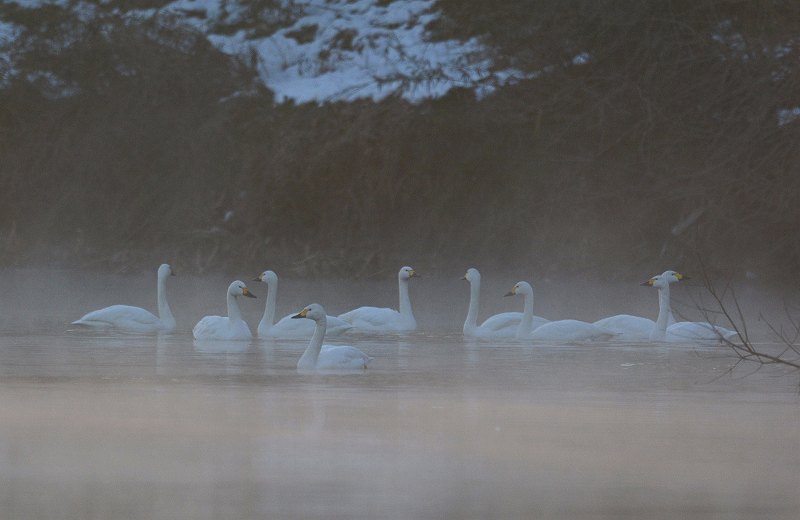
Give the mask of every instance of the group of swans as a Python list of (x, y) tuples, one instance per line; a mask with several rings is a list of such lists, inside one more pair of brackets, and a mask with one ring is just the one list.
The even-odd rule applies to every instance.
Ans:
[(668, 270), (647, 280), (639, 285), (658, 288), (659, 302), (659, 312), (656, 321), (643, 317), (628, 315), (618, 315), (598, 320), (595, 324), (613, 331), (618, 334), (618, 339), (634, 341), (644, 341), (682, 343), (697, 341), (718, 341), (723, 340), (732, 341), (738, 336), (737, 332), (717, 325), (713, 325), (707, 322), (676, 322), (673, 315), (670, 298), (670, 285), (689, 278), (675, 271)]
[[(304, 371), (348, 370), (365, 369), (372, 358), (352, 346), (340, 346), (322, 345), (327, 331), (328, 316), (324, 308), (318, 304), (312, 304), (306, 307), (297, 314), (288, 316), (273, 325), (275, 297), (277, 281), (277, 277), (272, 271), (265, 271), (258, 279), (265, 282), (274, 284), (268, 295), (267, 308), (258, 328), (259, 336), (281, 335), (305, 336), (310, 327), (311, 338), (307, 347), (297, 363), (297, 370)], [(196, 340), (226, 340), (249, 339), (253, 336), (243, 319), (236, 300), (240, 296), (256, 298), (241, 281), (235, 281), (229, 286), (227, 294), (228, 317), (206, 316), (193, 328), (193, 334)], [(338, 328), (346, 330), (352, 326), (348, 324)], [(297, 320), (304, 317), (310, 321)], [(329, 317), (336, 323), (337, 318)]]
[[(478, 270), (470, 267), (462, 278), (470, 283), (470, 298), (467, 316), (463, 326), (463, 332), (465, 336), (487, 338), (511, 338), (516, 337), (520, 324), (523, 319), (523, 312), (505, 312), (494, 315), (486, 319), (481, 325), (477, 325), (477, 319), (479, 307), (481, 276)], [(532, 329), (550, 321), (539, 316), (532, 315), (532, 302), (531, 300)]]
[(535, 326), (533, 310), (533, 288), (528, 282), (520, 281), (504, 296), (524, 295), (524, 306), (523, 315), (515, 334), (516, 339), (546, 341), (567, 342), (597, 340), (606, 340), (613, 337), (614, 333), (606, 329), (582, 321), (571, 319), (551, 321)]
[[(166, 289), (166, 281), (169, 276), (174, 276), (174, 272), (169, 264), (162, 264), (157, 271), (157, 283), (158, 317), (143, 308), (126, 305), (114, 305), (90, 312), (71, 324), (94, 328), (111, 328), (123, 331), (147, 333), (156, 332), (170, 332), (176, 330), (176, 321), (167, 302)], [(193, 327), (193, 336), (197, 339), (247, 339), (253, 336), (244, 320), (236, 298), (240, 296), (255, 298), (242, 281), (236, 280), (227, 288), (227, 316), (205, 316)]]
[[(278, 278), (274, 271), (268, 270), (253, 279), (267, 284), (266, 304), (263, 316), (258, 325), (257, 332), (259, 337), (287, 338), (292, 337), (309, 337), (314, 331), (314, 324), (310, 321), (293, 319), (295, 314), (290, 314), (282, 318), (278, 322), (274, 323), (277, 296)], [(327, 335), (338, 335), (353, 328), (352, 324), (340, 318), (332, 316), (327, 316)]]
[[(656, 321), (632, 315), (611, 316), (593, 323), (570, 319), (551, 321), (533, 314), (533, 288), (525, 281), (518, 282), (505, 296), (524, 296), (523, 312), (505, 312), (490, 317), (481, 324), (477, 324), (481, 277), (477, 269), (469, 268), (463, 278), (470, 283), (470, 303), (463, 329), (464, 336), (484, 338), (511, 338), (552, 342), (572, 342), (615, 339), (678, 342), (734, 339), (737, 332), (704, 322), (675, 322), (671, 311), (669, 285), (687, 278), (674, 271), (666, 271), (640, 284), (657, 288), (659, 292), (659, 314)], [(364, 368), (371, 358), (354, 347), (323, 345), (325, 334), (334, 335), (349, 331), (382, 332), (402, 332), (415, 330), (417, 326), (412, 310), (408, 289), (408, 281), (418, 275), (413, 268), (405, 266), (398, 271), (399, 310), (373, 307), (359, 307), (336, 317), (327, 315), (320, 304), (311, 304), (297, 314), (289, 314), (274, 324), (278, 279), (274, 271), (263, 271), (255, 280), (267, 284), (266, 307), (257, 329), (258, 337), (312, 337), (298, 364), (298, 369)], [(98, 328), (114, 328), (134, 332), (175, 331), (176, 323), (166, 298), (166, 280), (175, 273), (167, 263), (158, 268), (157, 283), (158, 317), (142, 308), (125, 305), (114, 305), (88, 313), (72, 324)], [(229, 285), (226, 295), (228, 316), (205, 316), (193, 327), (193, 337), (198, 340), (246, 340), (252, 338), (252, 334), (242, 315), (238, 302), (239, 297), (256, 298), (242, 281), (236, 280)]]
[(659, 314), (649, 337), (650, 341), (663, 341), (681, 343), (694, 340), (707, 341), (724, 339), (731, 342), (738, 336), (737, 332), (717, 325), (713, 325), (707, 322), (675, 322), (672, 313), (670, 302), (670, 284), (686, 279), (686, 277), (674, 271), (666, 271), (660, 275), (654, 276), (640, 285), (658, 288), (659, 294)]
[(552, 321), (533, 314), (534, 297), (532, 286), (523, 280), (515, 284), (505, 296), (523, 295), (524, 301), (523, 312), (506, 312), (494, 315), (484, 321), (481, 325), (477, 325), (481, 278), (477, 269), (471, 267), (462, 278), (470, 283), (470, 300), (467, 317), (464, 323), (463, 332), (465, 336), (484, 338), (514, 338), (524, 340), (567, 342), (595, 340), (606, 340), (616, 336), (614, 332), (589, 323), (571, 319)]
[(493, 315), (481, 324), (477, 325), (481, 278), (477, 269), (470, 268), (462, 278), (470, 283), (470, 301), (467, 317), (463, 326), (464, 336), (483, 338), (510, 338), (556, 342), (571, 342), (613, 339), (627, 341), (641, 341), (685, 343), (695, 341), (733, 340), (738, 334), (734, 331), (705, 322), (675, 322), (671, 308), (669, 285), (688, 278), (674, 271), (666, 271), (649, 279), (640, 285), (655, 287), (659, 290), (659, 314), (656, 321), (647, 318), (625, 314), (608, 317), (591, 323), (571, 319), (551, 321), (533, 314), (533, 290), (530, 284), (524, 281), (518, 282), (505, 296), (523, 295), (524, 299), (524, 312), (507, 312)]
[[(371, 358), (359, 350), (349, 346), (333, 347), (321, 344), (326, 334), (336, 335), (349, 330), (359, 330), (369, 332), (387, 332), (410, 331), (416, 329), (416, 321), (413, 315), (408, 290), (408, 281), (418, 275), (413, 268), (404, 265), (398, 273), (399, 297), (399, 311), (387, 308), (359, 307), (336, 317), (328, 316), (320, 304), (311, 304), (298, 314), (289, 314), (274, 324), (278, 279), (273, 271), (263, 271), (255, 280), (267, 284), (267, 294), (264, 314), (257, 328), (258, 337), (311, 337), (310, 343), (298, 364), (298, 369), (365, 368)], [(167, 302), (166, 291), (166, 279), (174, 273), (168, 263), (159, 266), (157, 279), (158, 317), (142, 308), (125, 305), (114, 305), (88, 313), (72, 324), (95, 328), (112, 328), (133, 332), (168, 332), (176, 330), (176, 321)], [(244, 320), (238, 302), (239, 297), (257, 298), (242, 281), (236, 280), (230, 284), (226, 292), (227, 316), (204, 316), (193, 328), (193, 337), (197, 340), (249, 340), (253, 334)], [(308, 322), (296, 318), (308, 318)]]

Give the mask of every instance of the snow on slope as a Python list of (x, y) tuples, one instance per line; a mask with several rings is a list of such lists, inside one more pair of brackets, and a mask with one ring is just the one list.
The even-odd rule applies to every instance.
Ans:
[[(177, 0), (160, 9), (128, 11), (125, 16), (175, 16), (205, 33), (211, 42), (225, 53), (250, 56), (253, 51), (258, 56), (260, 77), (276, 95), (277, 101), (293, 100), (297, 102), (370, 98), (378, 100), (395, 93), (413, 101), (441, 96), (454, 87), (472, 88), (481, 96), (497, 86), (511, 82), (523, 75), (515, 71), (492, 71), (492, 63), (480, 41), (427, 41), (425, 27), (440, 16), (433, 0), (284, 0), (282, 4), (292, 15), (287, 24), (268, 35), (262, 35), (245, 27), (253, 27), (258, 21), (234, 0)], [(16, 0), (20, 5), (31, 7), (54, 3), (92, 13), (94, 8), (91, 2), (70, 0)], [(230, 26), (230, 20), (237, 20), (242, 28), (232, 34), (220, 28)], [(269, 17), (265, 9), (255, 15)]]
[[(379, 99), (398, 91), (410, 100), (441, 96), (455, 86), (486, 89), (495, 84), (509, 81), (513, 76), (512, 71), (496, 75), (490, 71), (491, 64), (478, 40), (433, 42), (426, 41), (425, 26), (440, 15), (433, 9), (435, 0), (404, 0), (387, 3), (374, 0), (296, 0), (291, 4), (301, 13), (293, 23), (269, 36), (252, 38), (243, 30), (233, 35), (209, 34), (210, 40), (226, 53), (247, 53), (253, 48), (261, 59), (261, 78), (276, 94), (279, 101), (290, 98), (299, 102), (357, 98), (364, 97)], [(211, 15), (206, 23), (214, 21), (220, 10), (219, 0), (177, 0), (165, 9), (176, 12), (204, 8)]]

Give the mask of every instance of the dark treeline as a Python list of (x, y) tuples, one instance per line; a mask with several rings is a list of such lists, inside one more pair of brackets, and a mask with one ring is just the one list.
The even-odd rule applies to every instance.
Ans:
[[(800, 269), (800, 119), (780, 118), (800, 103), (800, 4), (792, 0), (765, 2), (631, 0), (627, 1), (439, 0), (445, 16), (429, 29), (436, 38), (480, 37), (493, 51), (498, 67), (514, 67), (532, 75), (480, 99), (460, 88), (442, 98), (413, 105), (394, 95), (385, 100), (296, 105), (274, 103), (272, 93), (258, 83), (256, 57), (231, 58), (217, 51), (203, 36), (163, 17), (135, 21), (101, 10), (90, 22), (56, 6), (27, 11), (9, 3), (0, 6), (0, 17), (22, 25), (22, 35), (5, 47), (0, 102), (0, 264), (123, 267), (169, 261), (191, 271), (248, 265), (304, 274), (393, 272), (404, 262), (421, 269), (522, 268), (535, 272), (568, 271), (651, 274), (669, 267), (682, 268), (699, 252), (706, 263), (735, 271), (779, 276)], [(265, 10), (277, 2), (251, 2)]]

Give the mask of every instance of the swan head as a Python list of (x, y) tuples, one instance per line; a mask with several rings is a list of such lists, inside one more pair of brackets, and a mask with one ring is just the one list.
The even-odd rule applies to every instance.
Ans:
[(654, 287), (658, 289), (664, 288), (670, 284), (684, 280), (689, 278), (680, 273), (673, 271), (665, 271), (664, 273), (652, 277), (639, 285)]
[(478, 270), (474, 268), (469, 268), (466, 273), (462, 278), (462, 280), (466, 280), (471, 283), (480, 281), (480, 274)]
[(229, 286), (228, 293), (235, 297), (243, 296), (251, 298), (256, 298), (255, 294), (252, 294), (243, 282), (236, 280)]
[(269, 284), (273, 283), (277, 281), (277, 274), (270, 270), (266, 270), (257, 276), (252, 280), (263, 282)]
[(165, 263), (160, 265), (158, 271), (158, 278), (163, 279), (169, 276), (174, 276), (175, 274), (170, 265)]
[(533, 294), (533, 290), (531, 285), (527, 282), (521, 281), (515, 284), (510, 291), (503, 296), (513, 296), (521, 294), (524, 295)]
[(675, 271), (669, 270), (664, 272), (661, 276), (664, 277), (667, 283), (673, 283), (681, 281), (689, 278), (680, 273)]
[(414, 269), (408, 266), (403, 266), (398, 273), (398, 278), (402, 281), (407, 281), (413, 277), (419, 277), (419, 276)]
[(304, 308), (297, 314), (292, 316), (292, 319), (305, 318), (310, 319), (316, 322), (327, 318), (326, 310), (319, 304), (313, 303)]

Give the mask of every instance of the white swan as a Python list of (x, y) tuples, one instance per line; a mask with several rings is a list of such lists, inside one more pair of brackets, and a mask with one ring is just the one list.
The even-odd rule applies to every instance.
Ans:
[(205, 316), (193, 327), (193, 335), (196, 340), (246, 340), (252, 337), (251, 331), (243, 319), (237, 300), (240, 295), (251, 298), (256, 298), (248, 289), (243, 282), (237, 280), (231, 283), (227, 291), (227, 317), (215, 316)]
[(301, 371), (314, 370), (348, 370), (365, 369), (372, 358), (368, 356), (362, 351), (351, 346), (340, 346), (322, 345), (327, 327), (327, 315), (325, 309), (320, 304), (310, 304), (297, 314), (291, 317), (295, 319), (306, 318), (314, 321), (314, 332), (308, 346), (299, 360), (296, 368)]
[(668, 324), (672, 314), (670, 298), (670, 284), (686, 279), (682, 274), (670, 270), (649, 279), (640, 285), (655, 287), (659, 292), (659, 312), (656, 324), (649, 339), (653, 341), (662, 341), (680, 343), (695, 341), (721, 341), (722, 339), (731, 340), (735, 339), (738, 335), (735, 331), (705, 322), (679, 322)]
[[(291, 313), (274, 324), (278, 283), (278, 277), (272, 270), (266, 270), (253, 280), (267, 283), (266, 305), (263, 316), (258, 325), (257, 332), (259, 337), (308, 337), (312, 335), (314, 330), (314, 324), (307, 320), (294, 320)], [(350, 323), (333, 316), (327, 316), (327, 336), (338, 335), (354, 327)]]
[(410, 267), (406, 266), (401, 268), (398, 274), (399, 298), (399, 312), (390, 308), (360, 307), (339, 315), (339, 318), (351, 324), (356, 330), (374, 332), (391, 332), (414, 331), (417, 326), (412, 310), (408, 290), (408, 282), (410, 278), (420, 276)]
[(176, 321), (169, 306), (166, 295), (166, 279), (174, 273), (168, 264), (161, 264), (158, 270), (157, 285), (158, 317), (143, 308), (125, 305), (114, 305), (90, 312), (71, 324), (97, 328), (114, 328), (134, 332), (144, 332), (173, 331), (176, 327)]
[[(592, 324), (608, 329), (617, 334), (615, 339), (626, 341), (649, 341), (656, 327), (656, 322), (652, 319), (626, 314), (607, 317), (596, 321)], [(673, 315), (669, 308), (666, 312), (668, 326), (675, 323)], [(671, 278), (675, 281), (685, 278), (680, 274), (681, 278)], [(647, 285), (646, 282), (640, 285)]]
[[(463, 334), (466, 336), (484, 338), (510, 338), (515, 337), (523, 315), (523, 312), (505, 312), (493, 315), (485, 320), (481, 325), (477, 325), (477, 318), (479, 310), (479, 303), (481, 276), (478, 270), (470, 267), (462, 278), (470, 283), (470, 298), (468, 312), (463, 327)], [(532, 327), (536, 328), (550, 321), (534, 314)]]
[(524, 304), (523, 317), (517, 330), (516, 338), (553, 342), (569, 342), (593, 340), (607, 340), (616, 335), (611, 331), (587, 322), (572, 319), (552, 321), (532, 329), (533, 316), (533, 289), (529, 283), (522, 281), (516, 284), (505, 296), (511, 296), (520, 294), (524, 295)]

